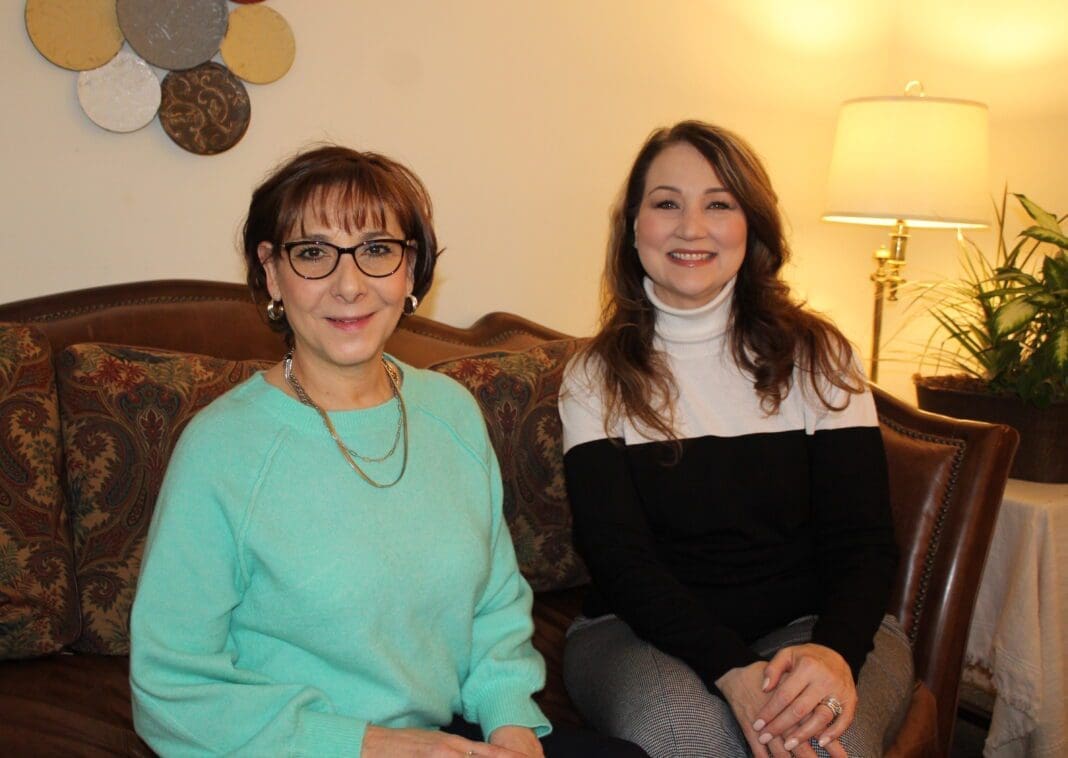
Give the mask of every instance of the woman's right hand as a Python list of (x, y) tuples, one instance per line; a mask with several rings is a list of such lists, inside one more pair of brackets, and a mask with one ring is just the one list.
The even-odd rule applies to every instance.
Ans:
[(407, 758), (455, 758), (459, 756), (477, 756), (481, 758), (523, 758), (523, 754), (487, 743), (470, 740), (460, 736), (438, 731), (409, 728), (398, 729), (376, 726), (367, 726), (362, 744), (361, 758), (384, 758), (388, 757)]
[[(731, 669), (716, 680), (716, 685), (723, 694), (735, 717), (754, 756), (760, 757), (787, 758), (792, 755), (798, 758), (817, 758), (816, 753), (807, 741), (798, 745), (791, 752), (785, 749), (782, 737), (776, 737), (764, 744), (760, 742), (760, 735), (752, 727), (756, 715), (769, 699), (772, 691), (764, 692), (766, 661), (757, 661), (747, 666)], [(833, 758), (846, 755), (838, 740), (834, 740), (825, 747)]]

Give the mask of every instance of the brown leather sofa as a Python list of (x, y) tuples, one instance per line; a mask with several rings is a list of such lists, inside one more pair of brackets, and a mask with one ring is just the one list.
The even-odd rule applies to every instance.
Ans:
[[(0, 325), (0, 566), (6, 555), (21, 556), (13, 571), (0, 572), (0, 669), (0, 751), (7, 755), (150, 755), (132, 729), (124, 628), (144, 534), (167, 455), (182, 425), (197, 408), (265, 362), (278, 360), (284, 348), (240, 285), (168, 280), (95, 288), (0, 305), (0, 322), (29, 325), (32, 329)], [(888, 455), (896, 528), (904, 559), (890, 611), (901, 617), (914, 646), (918, 679), (909, 715), (889, 754), (900, 756), (946, 756), (951, 738), (964, 645), (979, 580), (1017, 437), (1010, 428), (955, 420), (918, 411), (874, 389)], [(559, 677), (564, 633), (581, 604), (584, 569), (570, 547), (555, 398), (561, 372), (577, 341), (517, 316), (496, 313), (463, 330), (417, 316), (404, 319), (386, 349), (409, 364), (443, 371), (469, 386), (483, 408), (505, 478), (505, 507), (522, 565), (536, 591), (535, 643), (546, 659), (550, 676), (540, 701), (552, 720), (579, 723)], [(46, 403), (51, 391), (56, 398), (54, 411), (27, 410), (35, 403)], [(52, 428), (59, 448), (50, 454), (42, 439)], [(103, 497), (90, 483), (108, 482)], [(158, 351), (213, 356), (207, 360)], [(117, 432), (123, 422), (137, 428)]]

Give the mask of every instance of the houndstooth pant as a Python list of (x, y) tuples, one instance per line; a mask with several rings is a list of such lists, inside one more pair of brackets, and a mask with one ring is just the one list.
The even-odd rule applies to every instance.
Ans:
[[(634, 742), (654, 758), (723, 758), (752, 755), (728, 704), (710, 692), (689, 666), (637, 637), (627, 624), (612, 614), (592, 619), (579, 618), (569, 630), (564, 660), (564, 678), (571, 698), (588, 723), (599, 731)], [(849, 755), (870, 758), (883, 755), (885, 738), (896, 733), (907, 709), (914, 680), (911, 648), (896, 619), (886, 615), (874, 641), (874, 648), (861, 668), (858, 684), (858, 709), (854, 720), (840, 740)], [(780, 648), (809, 641), (816, 617), (804, 617), (758, 640), (752, 647), (760, 655), (768, 658)], [(828, 755), (812, 741), (818, 755)]]

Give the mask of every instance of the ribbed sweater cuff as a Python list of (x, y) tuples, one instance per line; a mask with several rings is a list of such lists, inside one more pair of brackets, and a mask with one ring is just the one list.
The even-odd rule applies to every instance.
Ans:
[(531, 728), (539, 738), (546, 736), (552, 731), (551, 724), (530, 697), (514, 696), (486, 692), (478, 709), (477, 720), (483, 731), (484, 736), (488, 740), (493, 731), (502, 726), (510, 725)]
[(368, 722), (336, 714), (311, 711), (301, 714), (300, 727), (295, 740), (294, 756), (351, 756), (360, 754)]

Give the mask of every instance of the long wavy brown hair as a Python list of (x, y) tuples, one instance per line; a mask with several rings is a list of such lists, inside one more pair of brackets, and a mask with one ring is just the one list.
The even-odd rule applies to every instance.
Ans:
[(777, 198), (762, 162), (745, 140), (728, 130), (698, 121), (686, 121), (653, 132), (639, 152), (612, 213), (603, 284), (600, 329), (585, 348), (583, 356), (597, 358), (603, 370), (590, 374), (603, 381), (606, 434), (624, 418), (671, 441), (677, 439), (674, 424), (675, 385), (663, 355), (653, 348), (656, 312), (643, 287), (644, 271), (635, 248), (635, 222), (645, 191), (646, 176), (653, 160), (669, 145), (688, 142), (704, 156), (744, 211), (748, 229), (745, 257), (735, 280), (728, 332), (733, 359), (751, 378), (765, 412), (775, 414), (791, 389), (796, 368), (806, 379), (818, 400), (830, 409), (838, 409), (827, 396), (830, 386), (854, 394), (864, 391), (864, 377), (853, 361), (851, 344), (829, 320), (808, 310), (793, 299), (779, 272), (791, 254), (783, 233)]

